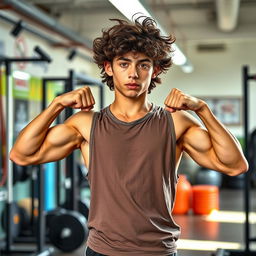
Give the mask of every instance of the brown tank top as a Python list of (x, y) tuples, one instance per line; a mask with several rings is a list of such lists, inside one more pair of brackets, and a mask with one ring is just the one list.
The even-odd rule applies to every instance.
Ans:
[(171, 115), (161, 107), (153, 106), (150, 112), (138, 120), (130, 122), (125, 122), (118, 119), (113, 115), (108, 107), (94, 114), (91, 132), (90, 145), (90, 161), (88, 171), (88, 176), (91, 192), (90, 210), (88, 223), (89, 233), (87, 244), (90, 248), (102, 254), (113, 256), (127, 256), (168, 255), (176, 251), (176, 243), (181, 229), (174, 221), (171, 215), (175, 194), (177, 180), (175, 168), (175, 156), (176, 140), (173, 122)]

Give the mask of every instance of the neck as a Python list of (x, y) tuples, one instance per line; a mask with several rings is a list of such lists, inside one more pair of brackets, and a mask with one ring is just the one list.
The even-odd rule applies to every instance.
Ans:
[(133, 99), (135, 98), (129, 98), (125, 97), (121, 98), (120, 97), (116, 97), (110, 107), (111, 111), (115, 114), (124, 116), (129, 117), (136, 116), (136, 115), (148, 113), (151, 109), (151, 105), (148, 101), (147, 96), (144, 96), (144, 97)]

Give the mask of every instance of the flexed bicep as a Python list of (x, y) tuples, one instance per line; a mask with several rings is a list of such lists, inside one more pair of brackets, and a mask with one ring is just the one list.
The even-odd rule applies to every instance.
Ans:
[[(85, 86), (85, 87), (63, 94), (55, 98), (47, 108), (35, 118), (25, 127), (22, 130), (19, 134), (10, 152), (10, 159), (19, 165), (27, 165), (36, 164), (59, 160), (70, 154), (73, 150), (79, 147), (83, 140), (83, 138), (87, 138), (88, 129), (92, 114), (90, 111), (95, 103), (94, 99), (89, 88)], [(73, 115), (62, 124), (49, 128), (55, 119), (65, 107), (78, 108), (84, 110)], [(76, 115), (81, 112), (83, 114)], [(82, 132), (82, 130), (86, 130), (86, 132)]]
[(64, 158), (69, 155), (72, 151), (80, 147), (81, 144), (83, 140), (83, 138), (78, 131), (74, 128), (73, 127), (66, 124), (60, 124), (49, 129), (44, 142), (39, 150), (35, 155), (35, 159), (36, 163), (42, 163), (56, 161)]
[(25, 155), (19, 156), (19, 152), (15, 152), (13, 157), (13, 161), (20, 165), (24, 165), (39, 164), (49, 162), (57, 161), (69, 155), (74, 149), (79, 148), (80, 144), (82, 143), (83, 139), (79, 132), (74, 129), (73, 127), (66, 124), (59, 124), (48, 129), (43, 142), (36, 152), (30, 155)]
[(209, 133), (205, 128), (201, 127), (191, 127), (184, 136), (183, 141), (183, 146), (184, 150), (189, 154), (191, 158), (201, 166), (210, 169), (222, 172), (223, 173), (229, 174), (232, 168), (224, 164), (218, 156), (217, 151), (216, 153), (216, 148), (221, 146), (218, 141), (211, 137)]
[[(248, 169), (248, 164), (239, 143), (235, 138), (228, 130), (214, 115), (207, 104), (201, 100), (189, 96), (176, 89), (168, 96), (166, 103), (166, 107), (172, 114), (174, 119), (176, 136), (176, 140), (180, 147), (185, 151), (200, 165), (226, 174), (232, 176), (238, 175), (247, 171)], [(194, 112), (200, 120), (200, 122), (189, 113), (183, 109), (188, 109), (194, 111)]]
[(217, 159), (214, 150), (213, 146), (208, 133), (207, 130), (202, 127), (198, 126), (193, 126), (187, 130), (182, 139), (183, 146), (183, 150), (188, 153), (191, 158), (201, 166), (212, 169), (218, 169)]
[(219, 164), (212, 143), (212, 141), (206, 128), (202, 126), (202, 124), (193, 116), (191, 114), (184, 111), (180, 111), (173, 114), (173, 120), (174, 118), (176, 137), (177, 135), (177, 141), (182, 151), (187, 152), (191, 158), (201, 166), (212, 169), (219, 169)]

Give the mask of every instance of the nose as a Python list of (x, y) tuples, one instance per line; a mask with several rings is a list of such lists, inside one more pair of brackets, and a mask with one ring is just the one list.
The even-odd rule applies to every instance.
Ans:
[(134, 78), (138, 78), (138, 74), (136, 66), (132, 65), (131, 64), (129, 71), (129, 75), (128, 73), (129, 77), (129, 78), (136, 79)]

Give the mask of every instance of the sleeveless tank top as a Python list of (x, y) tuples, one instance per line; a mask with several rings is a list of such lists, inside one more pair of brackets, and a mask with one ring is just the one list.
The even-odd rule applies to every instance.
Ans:
[(87, 244), (91, 249), (105, 255), (114, 256), (132, 256), (167, 255), (176, 252), (176, 241), (180, 233), (180, 228), (174, 221), (171, 214), (176, 191), (177, 177), (175, 167), (175, 157), (176, 139), (172, 117), (169, 112), (160, 107), (153, 105), (152, 109), (143, 117), (133, 122), (125, 122), (118, 119), (112, 114), (109, 107), (94, 113), (90, 138), (90, 159), (88, 171), (88, 179), (91, 191), (91, 198), (88, 225), (89, 233)]

